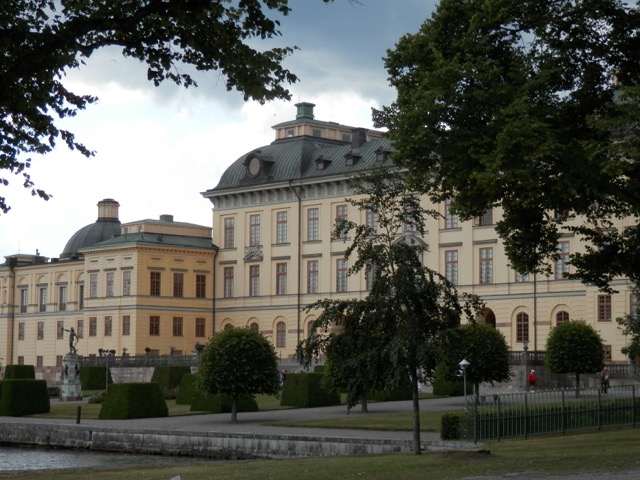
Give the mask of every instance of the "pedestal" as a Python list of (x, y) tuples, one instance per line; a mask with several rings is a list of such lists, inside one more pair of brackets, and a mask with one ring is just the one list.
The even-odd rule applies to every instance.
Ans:
[(60, 397), (59, 396), (60, 401), (78, 401), (83, 399), (80, 378), (79, 374), (80, 370), (78, 355), (73, 353), (67, 353), (63, 359), (63, 370), (61, 374)]

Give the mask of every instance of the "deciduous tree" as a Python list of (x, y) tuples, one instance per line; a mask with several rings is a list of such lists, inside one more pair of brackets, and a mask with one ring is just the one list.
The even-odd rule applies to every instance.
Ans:
[[(499, 207), (503, 213), (496, 226), (512, 266), (521, 273), (549, 271), (549, 258), (557, 258), (558, 238), (567, 231), (582, 233), (588, 245), (585, 252), (571, 257), (574, 276), (606, 290), (614, 276), (625, 276), (640, 282), (637, 266), (640, 262), (640, 229), (637, 221), (640, 205), (640, 9), (622, 0), (442, 0), (433, 16), (424, 23), (417, 33), (403, 36), (393, 50), (388, 51), (386, 63), (391, 85), (397, 89), (397, 100), (373, 115), (378, 126), (387, 126), (396, 151), (395, 162), (408, 169), (412, 184), (436, 201), (451, 199), (453, 209), (465, 220), (481, 215), (488, 209)], [(623, 228), (613, 220), (627, 218)]]
[[(417, 371), (421, 366), (421, 359), (430, 357), (426, 351), (440, 332), (458, 325), (463, 314), (472, 319), (474, 306), (479, 306), (475, 298), (472, 303), (462, 303), (457, 289), (440, 275), (423, 265), (422, 257), (428, 250), (422, 239), (425, 233), (425, 215), (436, 215), (423, 209), (419, 195), (408, 187), (401, 174), (385, 169), (372, 171), (357, 179), (354, 188), (355, 198), (348, 199), (349, 203), (368, 215), (371, 220), (364, 225), (343, 218), (336, 223), (331, 237), (349, 242), (344, 255), (350, 261), (349, 274), (366, 272), (370, 280), (370, 291), (364, 299), (327, 299), (308, 306), (309, 310), (320, 310), (315, 326), (322, 329), (335, 325), (343, 328), (342, 332), (323, 341), (321, 336), (303, 343), (308, 357), (322, 349), (330, 352), (333, 346), (343, 342), (353, 347), (362, 339), (370, 336), (370, 342), (349, 351), (341, 348), (341, 358), (345, 369), (350, 368), (354, 377), (364, 372), (365, 378), (354, 380), (351, 402), (367, 388), (354, 382), (367, 381), (374, 385), (401, 386), (410, 378), (413, 395), (413, 419), (414, 453), (420, 454), (420, 430)], [(378, 366), (387, 365), (377, 370), (369, 370), (369, 365)]]
[[(72, 132), (60, 127), (58, 120), (75, 115), (98, 99), (93, 95), (79, 95), (68, 90), (64, 83), (64, 76), (72, 69), (80, 68), (96, 51), (109, 46), (121, 48), (123, 56), (139, 60), (147, 65), (147, 78), (157, 86), (166, 80), (187, 87), (196, 85), (193, 72), (213, 72), (223, 77), (228, 90), (237, 89), (246, 98), (263, 102), (273, 99), (287, 99), (291, 96), (285, 85), (297, 81), (297, 76), (280, 65), (284, 58), (293, 52), (294, 47), (259, 49), (259, 40), (280, 36), (278, 15), (287, 15), (290, 10), (287, 0), (246, 0), (239, 2), (224, 0), (7, 0), (0, 2), (0, 132), (0, 169), (23, 175), (24, 186), (44, 199), (50, 197), (45, 191), (35, 186), (27, 170), (34, 156), (49, 153), (59, 141), (86, 156), (94, 155), (91, 149), (77, 140)], [(6, 197), (0, 195), (0, 210), (6, 213), (9, 207)], [(0, 185), (8, 185), (8, 180), (3, 175)]]
[(553, 373), (574, 374), (576, 381), (576, 395), (578, 394), (580, 374), (591, 374), (599, 372), (604, 368), (604, 347), (601, 337), (592, 326), (572, 321), (563, 323), (551, 330), (546, 345), (545, 364)]
[(206, 346), (200, 356), (199, 365), (199, 372), (203, 388), (210, 393), (222, 393), (228, 395), (232, 398), (231, 422), (236, 422), (238, 402), (239, 398), (260, 394), (274, 395), (279, 391), (278, 358), (273, 346), (260, 332), (249, 328), (237, 328), (231, 327), (216, 334)]

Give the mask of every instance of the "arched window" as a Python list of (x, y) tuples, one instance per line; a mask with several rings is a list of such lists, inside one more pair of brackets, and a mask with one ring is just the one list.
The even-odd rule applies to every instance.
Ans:
[(277, 323), (276, 328), (276, 347), (279, 348), (284, 348), (286, 345), (286, 326), (284, 322), (281, 321)]
[(228, 330), (232, 328), (233, 326), (233, 325), (229, 323), (230, 324), (226, 324), (224, 327), (224, 330)]
[(250, 325), (250, 329), (254, 330), (255, 331), (259, 331), (259, 326), (257, 322), (252, 322)]
[(556, 326), (569, 321), (570, 319), (568, 312), (564, 311), (561, 311), (556, 314)]
[(529, 317), (527, 313), (521, 312), (516, 315), (516, 342), (522, 343), (529, 341)]
[(311, 338), (312, 336), (316, 334), (316, 330), (313, 325), (314, 321), (309, 321), (307, 324), (307, 338)]

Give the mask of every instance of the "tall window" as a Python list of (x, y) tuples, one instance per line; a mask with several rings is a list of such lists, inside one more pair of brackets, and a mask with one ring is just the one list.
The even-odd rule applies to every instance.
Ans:
[[(348, 217), (348, 212), (347, 205), (336, 205), (336, 223), (341, 224), (347, 221)], [(347, 229), (342, 227), (339, 233), (339, 238), (345, 238), (347, 234)]]
[(106, 297), (110, 297), (114, 296), (114, 272), (107, 272), (106, 275)]
[(529, 338), (529, 317), (527, 313), (522, 312), (517, 314), (516, 319), (516, 342), (522, 343), (524, 342), (528, 342)]
[(279, 348), (284, 348), (286, 345), (286, 324), (281, 321), (277, 323), (276, 328), (276, 347)]
[(104, 336), (112, 336), (112, 326), (113, 328), (112, 320), (112, 316), (105, 316), (104, 321)]
[(150, 271), (150, 296), (160, 296), (161, 286), (161, 272), (157, 271)]
[(252, 214), (254, 215), (250, 215), (249, 240), (249, 246), (260, 246), (260, 215), (256, 214)]
[(93, 337), (97, 336), (97, 317), (90, 317), (89, 320), (89, 337)]
[(28, 289), (26, 288), (20, 288), (19, 297), (20, 295), (20, 313), (25, 313), (27, 312), (28, 300)]
[(259, 326), (257, 322), (253, 322), (250, 324), (250, 328), (255, 331), (259, 331)]
[(369, 210), (367, 210), (366, 213), (366, 225), (368, 228), (369, 233), (373, 235), (377, 233), (378, 225), (378, 218), (376, 213)]
[(18, 340), (24, 340), (25, 336), (25, 323), (23, 322), (19, 322), (18, 327)]
[(276, 263), (276, 295), (285, 295), (287, 292), (287, 263)]
[(260, 272), (260, 265), (251, 265), (249, 268), (249, 296), (259, 296)]
[(44, 322), (42, 321), (38, 321), (37, 324), (37, 340), (44, 340)]
[(558, 326), (569, 321), (570, 320), (568, 312), (564, 311), (561, 311), (556, 314), (556, 326)]
[(319, 208), (309, 208), (307, 211), (307, 241), (314, 241), (319, 240)]
[(281, 244), (287, 242), (287, 211), (279, 211), (276, 215), (277, 228), (276, 229), (276, 243)]
[(77, 321), (76, 330), (76, 334), (78, 338), (83, 338), (84, 336), (84, 320), (82, 319), (78, 319)]
[(598, 308), (597, 317), (597, 322), (611, 322), (612, 318), (611, 313), (611, 295), (607, 294), (597, 295)]
[(445, 278), (454, 285), (458, 284), (458, 250), (446, 250), (445, 253)]
[(371, 264), (367, 264), (366, 268), (365, 269), (365, 289), (369, 291), (373, 288), (373, 286), (375, 278), (375, 266)]
[(559, 256), (556, 261), (555, 268), (555, 279), (558, 280), (563, 279), (570, 271), (569, 267), (570, 245), (569, 241), (559, 242), (557, 252)]
[(80, 284), (79, 286), (78, 284), (78, 310), (83, 310), (84, 308), (84, 284)]
[(174, 272), (173, 277), (173, 297), (183, 297), (184, 291), (184, 274), (180, 273)]
[(480, 273), (479, 284), (489, 284), (493, 283), (493, 248), (489, 247), (489, 248), (479, 248)]
[(131, 322), (130, 315), (123, 315), (122, 320), (122, 335), (125, 336), (129, 336), (130, 334), (131, 326)]
[(206, 275), (202, 274), (197, 274), (196, 277), (196, 298), (206, 298)]
[(58, 305), (59, 311), (66, 311), (67, 301), (67, 287), (65, 286), (59, 286), (59, 301)]
[(484, 212), (484, 214), (476, 218), (475, 223), (478, 226), (482, 226), (491, 225), (493, 224), (493, 220), (492, 209), (490, 208)]
[(45, 286), (39, 288), (39, 312), (44, 312), (46, 311), (47, 303), (47, 287)]
[(122, 292), (123, 296), (127, 296), (131, 295), (131, 270), (125, 270), (122, 274), (122, 282), (123, 290)]
[(515, 282), (520, 283), (529, 281), (529, 274), (517, 272), (515, 272)]
[(57, 340), (65, 338), (64, 337), (64, 321), (57, 321), (56, 336)]
[(43, 367), (44, 362), (43, 360), (43, 356), (39, 355), (37, 356), (36, 357), (36, 366), (39, 367)]
[(318, 260), (311, 260), (307, 262), (307, 293), (318, 293), (319, 287), (318, 282), (318, 278), (319, 270), (318, 272), (319, 264)]
[(89, 291), (90, 289), (89, 296), (91, 298), (97, 298), (97, 291), (98, 277), (97, 273), (93, 273), (89, 275)]
[(229, 298), (233, 297), (234, 293), (234, 267), (224, 267), (224, 298)]
[(458, 215), (452, 212), (451, 199), (447, 199), (444, 203), (444, 207), (445, 211), (444, 216), (444, 229), (451, 229), (458, 228)]
[(175, 337), (179, 337), (183, 336), (183, 317), (173, 317), (173, 336)]
[(336, 292), (347, 292), (347, 259), (336, 259)]
[(234, 248), (235, 244), (235, 217), (226, 217), (224, 220), (224, 233), (223, 248), (228, 249)]
[(631, 292), (630, 297), (630, 306), (629, 311), (630, 315), (635, 316), (636, 316), (640, 315), (640, 305), (638, 297), (639, 296)]
[(153, 315), (149, 317), (149, 335), (153, 336), (157, 336), (160, 335), (160, 317), (158, 316), (153, 316)]
[(196, 318), (195, 321), (195, 337), (205, 337), (205, 318)]

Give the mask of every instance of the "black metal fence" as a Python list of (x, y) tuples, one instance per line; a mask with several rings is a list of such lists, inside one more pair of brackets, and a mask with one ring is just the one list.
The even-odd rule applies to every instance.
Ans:
[(563, 434), (570, 431), (593, 430), (616, 426), (635, 426), (640, 424), (640, 408), (639, 387), (635, 385), (610, 387), (605, 394), (600, 388), (586, 388), (493, 395), (481, 397), (481, 401), (470, 401), (471, 405), (465, 421), (464, 436), (475, 441), (492, 440), (550, 434)]

